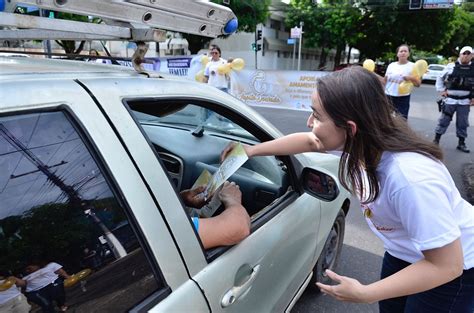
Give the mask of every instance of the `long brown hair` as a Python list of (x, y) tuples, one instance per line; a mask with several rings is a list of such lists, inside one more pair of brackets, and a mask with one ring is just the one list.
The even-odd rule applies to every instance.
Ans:
[[(346, 130), (347, 137), (341, 158), (338, 175), (343, 186), (354, 193), (360, 192), (362, 201), (366, 203), (375, 200), (379, 194), (380, 188), (376, 170), (384, 151), (399, 152), (416, 152), (434, 159), (442, 160), (443, 156), (440, 148), (436, 145), (417, 136), (402, 117), (394, 113), (394, 109), (385, 94), (383, 86), (378, 76), (358, 66), (353, 66), (320, 78), (317, 84), (317, 92), (324, 109), (334, 122), (336, 126)], [(347, 121), (353, 121), (357, 126), (357, 132), (353, 135)], [(367, 180), (364, 180), (364, 170), (367, 175)]]

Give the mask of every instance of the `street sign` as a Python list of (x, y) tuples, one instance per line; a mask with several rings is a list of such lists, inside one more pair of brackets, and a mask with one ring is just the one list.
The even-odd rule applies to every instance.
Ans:
[(291, 28), (290, 37), (291, 38), (300, 38), (301, 36), (301, 28), (295, 27), (293, 28)]
[(424, 0), (423, 3), (423, 9), (441, 9), (452, 8), (454, 3), (454, 0)]
[(291, 38), (287, 39), (287, 44), (290, 45), (294, 45), (296, 43), (296, 39), (294, 38)]
[(409, 7), (410, 10), (415, 9), (421, 9), (422, 5), (422, 0), (410, 0)]

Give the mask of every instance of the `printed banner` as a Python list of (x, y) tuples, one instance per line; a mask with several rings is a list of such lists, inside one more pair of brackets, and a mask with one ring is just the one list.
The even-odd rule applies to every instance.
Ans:
[(328, 72), (316, 71), (286, 71), (254, 70), (242, 70), (238, 72), (231, 71), (231, 94), (249, 105), (275, 107), (288, 109), (311, 110), (311, 96), (315, 89), (317, 77), (318, 78), (328, 74)]
[[(195, 80), (195, 76), (203, 67), (201, 61), (203, 56), (199, 55), (194, 56), (167, 57), (163, 58), (146, 58), (146, 63), (142, 64), (144, 69), (148, 71), (156, 71), (162, 73), (186, 77), (190, 79)], [(120, 65), (124, 66), (133, 67), (132, 62), (130, 61), (117, 61)]]
[[(311, 110), (311, 96), (315, 89), (316, 79), (328, 74), (328, 72), (316, 71), (289, 71), (267, 70), (249, 70), (245, 68), (239, 71), (233, 70), (230, 71), (231, 85), (230, 94), (249, 105), (304, 110)], [(142, 64), (146, 70), (157, 71), (162, 73), (180, 76), (191, 80), (196, 81), (196, 75), (205, 68), (204, 55), (195, 55), (193, 56), (167, 57), (165, 58), (147, 58), (147, 63)], [(132, 66), (131, 61), (117, 61), (124, 66)]]

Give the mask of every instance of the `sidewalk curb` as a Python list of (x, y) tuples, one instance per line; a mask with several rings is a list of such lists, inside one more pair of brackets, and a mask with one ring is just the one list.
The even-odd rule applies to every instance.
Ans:
[(466, 192), (466, 200), (472, 204), (474, 205), (474, 163), (467, 163), (463, 168), (462, 177)]

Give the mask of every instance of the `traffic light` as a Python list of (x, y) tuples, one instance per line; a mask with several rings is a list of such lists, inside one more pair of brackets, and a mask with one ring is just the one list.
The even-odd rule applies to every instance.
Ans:
[(260, 51), (262, 49), (262, 45), (260, 44), (252, 43), (251, 45), (251, 49), (254, 51)]
[(256, 39), (257, 41), (262, 39), (262, 30), (257, 30), (257, 34)]

